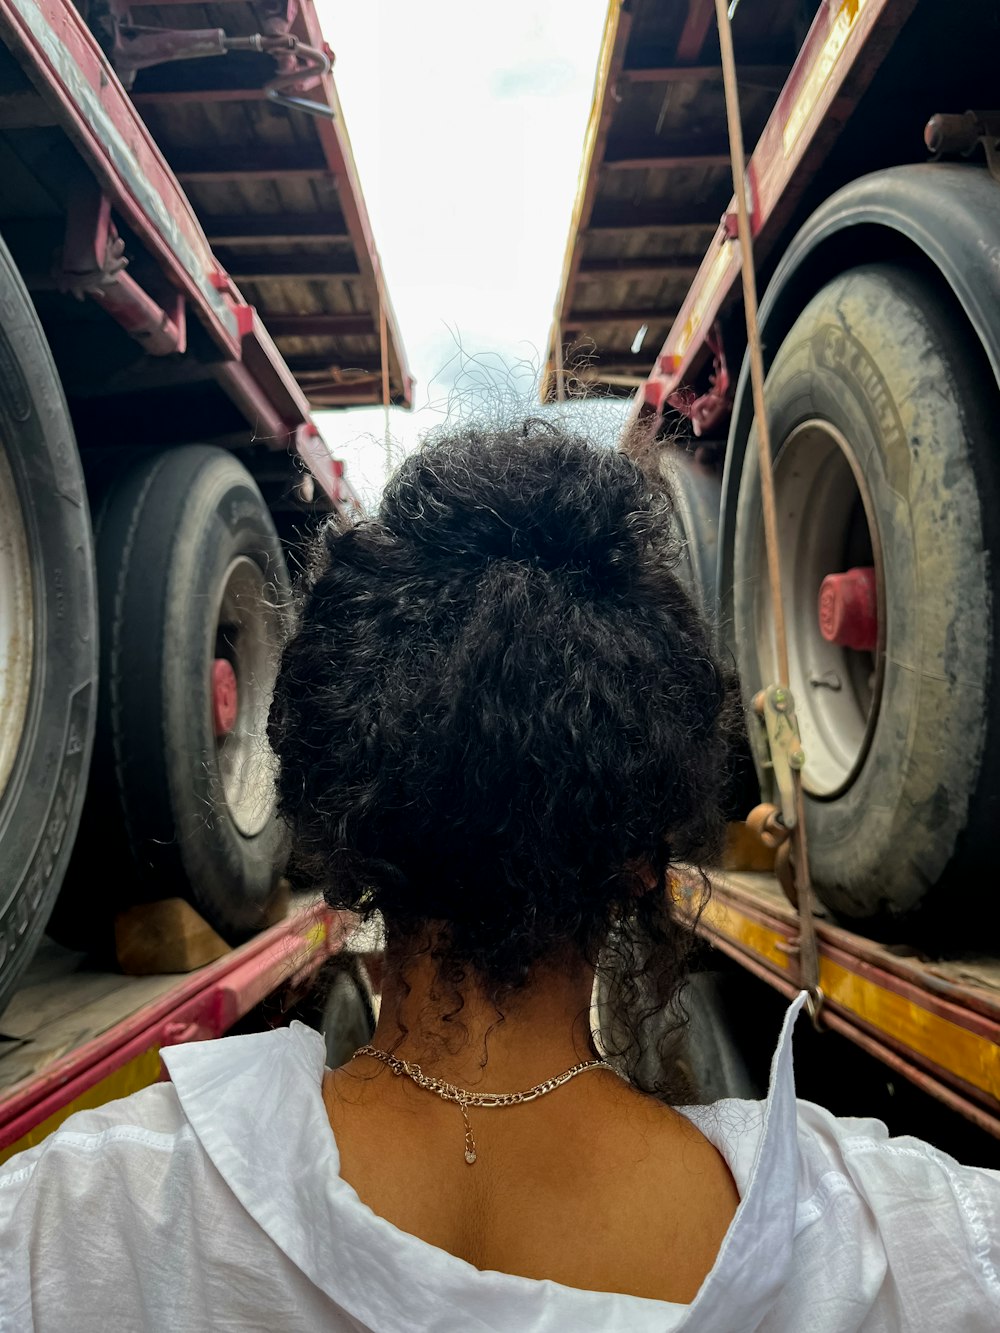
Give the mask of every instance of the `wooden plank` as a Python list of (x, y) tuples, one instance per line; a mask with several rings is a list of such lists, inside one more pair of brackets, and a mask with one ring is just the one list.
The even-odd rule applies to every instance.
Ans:
[[(636, 84), (641, 83), (663, 84), (685, 82), (705, 82), (721, 80), (722, 74), (721, 65), (678, 65), (628, 68), (621, 71), (620, 78), (623, 82)], [(741, 86), (779, 90), (783, 85), (788, 72), (788, 66), (777, 64), (745, 64), (737, 67), (738, 78)]]
[(609, 0), (598, 64), (597, 78), (584, 142), (583, 163), (573, 207), (569, 239), (564, 257), (553, 323), (550, 330), (546, 357), (547, 379), (555, 383), (557, 396), (561, 399), (563, 391), (563, 331), (561, 323), (563, 313), (572, 303), (577, 270), (583, 254), (583, 235), (590, 221), (597, 196), (599, 181), (598, 164), (602, 161), (619, 100), (614, 90), (614, 80), (624, 61), (633, 19), (630, 6), (622, 0)]
[[(188, 977), (166, 976), (124, 979), (120, 992), (81, 1009), (46, 1029), (45, 1036), (0, 1060), (0, 1159), (37, 1141), (74, 1111), (155, 1081), (159, 1068), (157, 1048), (175, 1041), (218, 1037), (278, 987), (299, 985), (327, 957), (341, 946), (347, 919), (313, 903), (303, 908), (299, 899), (295, 910), (286, 920)], [(112, 1086), (124, 1070), (130, 1070), (126, 1087)]]
[(563, 320), (563, 331), (607, 324), (624, 325), (658, 324), (675, 319), (676, 310), (653, 309), (605, 309), (589, 311), (585, 310), (573, 312)]
[(231, 948), (189, 903), (179, 897), (136, 905), (119, 914), (115, 921), (115, 939), (117, 959), (124, 973), (131, 976), (189, 972), (223, 957)]
[(380, 369), (366, 370), (352, 369), (346, 372), (322, 370), (297, 372), (297, 377), (305, 389), (311, 393), (320, 392), (326, 389), (339, 389), (345, 387), (357, 387), (372, 379), (381, 379)]
[(292, 278), (319, 280), (333, 277), (346, 279), (360, 277), (355, 257), (347, 254), (297, 254), (291, 255), (250, 254), (234, 256), (226, 266), (228, 272), (237, 282), (262, 282)]
[[(93, 975), (82, 974), (83, 979), (59, 983), (65, 995), (58, 1003), (63, 1011), (34, 1032), (30, 1040), (8, 1055), (0, 1057), (0, 1088), (7, 1088), (35, 1074), (55, 1060), (112, 1028), (126, 1014), (166, 993), (178, 983), (175, 976), (128, 978), (113, 974), (114, 985), (103, 994), (95, 994)], [(65, 998), (80, 996), (79, 1002), (66, 1007)]]
[(775, 860), (775, 850), (765, 846), (744, 821), (734, 821), (728, 825), (726, 847), (723, 860), (723, 868), (730, 871), (773, 872)]
[(303, 240), (319, 240), (337, 242), (351, 241), (342, 215), (321, 213), (299, 215), (291, 214), (268, 215), (248, 213), (236, 215), (203, 216), (202, 222), (208, 238), (213, 245), (228, 246), (254, 242), (280, 243)]
[[(22, 988), (48, 981), (74, 973), (86, 964), (87, 956), (85, 952), (72, 950), (59, 944), (48, 935), (43, 935), (36, 948), (20, 980), (19, 987)], [(9, 1014), (13, 999), (3, 1013), (3, 1019)], [(5, 1028), (5, 1023), (0, 1020), (0, 1028)]]
[(2, 1027), (5, 1036), (32, 1040), (48, 1028), (88, 1005), (102, 1000), (120, 991), (126, 979), (116, 972), (82, 970), (77, 974), (68, 974), (58, 978), (21, 986), (15, 993), (2, 1018)]
[(593, 378), (609, 382), (621, 379), (639, 379), (644, 381), (649, 361), (648, 356), (636, 355), (629, 361), (627, 351), (620, 354), (622, 359), (614, 360), (604, 356), (582, 356), (574, 367), (572, 360), (567, 367), (567, 372), (579, 379)]
[(644, 384), (646, 379), (645, 375), (606, 372), (598, 368), (585, 367), (579, 370), (571, 370), (567, 373), (571, 381), (577, 381), (587, 384), (597, 384), (632, 391)]
[(714, 18), (714, 0), (691, 0), (687, 16), (679, 38), (676, 50), (676, 59), (679, 64), (687, 64), (696, 61), (700, 55)]
[[(1000, 958), (970, 958), (954, 961), (934, 961), (899, 943), (892, 948), (834, 925), (822, 905), (817, 903), (818, 933), (834, 947), (944, 998), (955, 999), (1000, 1023)], [(719, 878), (720, 890), (754, 913), (763, 911), (790, 928), (795, 928), (796, 915), (773, 876), (729, 871)]]
[(273, 179), (308, 178), (331, 175), (330, 167), (320, 151), (312, 150), (268, 150), (256, 148), (246, 154), (230, 149), (218, 152), (192, 151), (174, 151), (170, 153), (171, 167), (179, 180), (188, 184), (240, 181), (265, 181)]
[(720, 142), (694, 147), (688, 141), (684, 143), (647, 145), (645, 151), (630, 144), (628, 151), (621, 150), (621, 155), (610, 153), (604, 158), (603, 167), (609, 170), (621, 171), (638, 170), (662, 170), (729, 167), (730, 161), (728, 145)]
[(370, 381), (367, 387), (339, 386), (333, 390), (314, 391), (305, 385), (307, 395), (312, 405), (317, 408), (334, 408), (378, 404), (382, 403), (382, 394), (377, 381)]
[(286, 363), (295, 375), (321, 374), (331, 376), (337, 373), (349, 373), (360, 371), (367, 373), (380, 374), (381, 364), (378, 357), (328, 355), (324, 356), (288, 354), (286, 358)]
[(644, 277), (689, 279), (694, 277), (700, 266), (700, 257), (683, 256), (679, 257), (583, 260), (578, 271), (578, 281), (603, 279), (609, 277), (628, 278)]
[[(132, 101), (138, 106), (177, 105), (190, 104), (197, 105), (218, 104), (266, 100), (267, 96), (262, 84), (254, 87), (232, 88), (194, 88), (190, 87), (178, 88), (165, 88), (131, 93)], [(213, 4), (220, 0), (211, 0)]]
[(340, 314), (271, 314), (261, 311), (261, 317), (272, 337), (293, 336), (298, 337), (321, 336), (349, 336), (369, 334), (375, 332), (375, 322), (371, 315), (362, 313)]
[(585, 230), (603, 235), (628, 234), (639, 231), (655, 235), (686, 235), (693, 230), (704, 234), (706, 240), (718, 227), (722, 212), (715, 216), (702, 204), (677, 208), (665, 203), (640, 208), (630, 204), (619, 207), (596, 210)]

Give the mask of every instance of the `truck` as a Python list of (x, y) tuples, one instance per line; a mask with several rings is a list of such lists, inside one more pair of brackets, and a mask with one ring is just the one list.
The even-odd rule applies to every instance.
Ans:
[[(993, 0), (958, 0), (945, 12), (928, 0), (744, 0), (729, 5), (754, 268), (763, 295), (759, 315), (791, 689), (801, 746), (808, 861), (816, 897), (819, 1025), (847, 1037), (881, 1064), (887, 1082), (901, 1075), (996, 1138), (1000, 1134), (1000, 935), (995, 904), (996, 825), (1000, 806), (998, 455), (994, 426), (1000, 401), (1000, 115), (995, 110), (1000, 8)], [(631, 425), (642, 422), (673, 488), (681, 571), (715, 627), (721, 654), (738, 670), (748, 722), (743, 777), (733, 778), (731, 846), (696, 928), (738, 967), (789, 996), (807, 982), (793, 880), (744, 822), (751, 805), (776, 801), (776, 769), (755, 715), (763, 693), (778, 680), (734, 184), (714, 0), (615, 0), (609, 5), (575, 206), (547, 352), (543, 396), (551, 401), (584, 392), (632, 397)]]
[[(313, 414), (360, 404), (411, 405), (412, 383), (384, 278), (313, 0), (223, 0), (205, 5), (115, 0), (0, 0), (0, 794), (0, 1013), (17, 991), (37, 1047), (38, 1022), (103, 997), (104, 1017), (47, 1047), (46, 1062), (5, 1079), (37, 1102), (43, 1064), (122, 1022), (147, 1030), (154, 1010), (170, 1026), (217, 1034), (283, 978), (320, 966), (338, 932), (316, 905), (288, 904), (286, 840), (275, 811), (266, 715), (287, 615), (289, 571), (304, 535), (332, 515), (348, 519), (360, 502)], [(188, 952), (160, 973), (208, 963), (208, 972), (154, 986), (142, 976), (110, 1002), (123, 920), (133, 942)], [(129, 1034), (78, 1061), (69, 1082), (92, 1088)], [(83, 997), (63, 980), (69, 960), (89, 959)], [(192, 998), (214, 1016), (199, 1028), (183, 1008)], [(44, 931), (46, 956), (24, 988)], [(172, 908), (157, 924), (144, 911), (164, 902)], [(5, 1054), (30, 1040), (6, 1030)]]

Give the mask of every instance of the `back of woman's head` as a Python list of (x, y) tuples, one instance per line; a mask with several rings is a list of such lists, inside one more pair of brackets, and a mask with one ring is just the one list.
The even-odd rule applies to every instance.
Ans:
[(717, 838), (719, 787), (727, 764), (720, 722), (726, 690), (705, 629), (673, 571), (676, 558), (669, 501), (626, 456), (532, 419), (508, 430), (463, 430), (426, 445), (407, 459), (387, 487), (377, 514), (345, 529), (331, 523), (322, 533), (294, 635), (286, 648), (271, 715), (270, 739), (280, 761), (279, 799), (292, 828), (298, 874), (321, 884), (331, 905), (382, 913), (391, 942), (433, 939), (449, 978), (472, 977), (502, 1004), (539, 965), (574, 948), (594, 963), (610, 939), (631, 952), (633, 973), (668, 953), (675, 987), (682, 936), (670, 919), (664, 880), (671, 861), (700, 859)]

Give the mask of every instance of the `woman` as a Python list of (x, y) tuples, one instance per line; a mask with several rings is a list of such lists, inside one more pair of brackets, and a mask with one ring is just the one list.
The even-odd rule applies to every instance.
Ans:
[[(803, 1330), (994, 1330), (1000, 1326), (1000, 1175), (967, 1169), (916, 1141), (889, 1141), (879, 1123), (838, 1120), (794, 1098), (789, 1040), (794, 1005), (775, 1057), (768, 1100), (678, 1111), (650, 1071), (669, 1067), (650, 1053), (673, 1029), (689, 934), (673, 919), (669, 867), (709, 856), (719, 833), (719, 790), (726, 771), (726, 686), (705, 631), (675, 575), (668, 502), (625, 457), (530, 420), (517, 430), (453, 435), (411, 456), (387, 489), (376, 518), (324, 532), (277, 687), (269, 735), (280, 762), (279, 799), (293, 831), (299, 873), (323, 884), (330, 904), (384, 917), (388, 970), (374, 1040), (340, 1070), (324, 1071), (322, 1038), (303, 1027), (171, 1049), (165, 1058), (174, 1082), (78, 1117), (0, 1173), (4, 1258), (2, 1329), (535, 1330)], [(606, 1060), (595, 1051), (589, 1020), (596, 973), (610, 1008)]]

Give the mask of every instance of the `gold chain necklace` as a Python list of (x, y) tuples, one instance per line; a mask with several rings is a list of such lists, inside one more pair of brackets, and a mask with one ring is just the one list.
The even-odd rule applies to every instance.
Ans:
[(468, 1114), (468, 1107), (495, 1107), (515, 1105), (532, 1101), (558, 1088), (585, 1071), (602, 1068), (614, 1069), (607, 1060), (593, 1060), (580, 1063), (560, 1074), (524, 1091), (503, 1093), (471, 1092), (424, 1073), (419, 1065), (398, 1058), (385, 1051), (370, 1045), (364, 1045), (355, 1052), (353, 1058), (369, 1056), (382, 1062), (397, 1076), (405, 1075), (419, 1086), (460, 1107), (465, 1131), (465, 1160), (470, 1166), (477, 1161), (476, 1146)]

